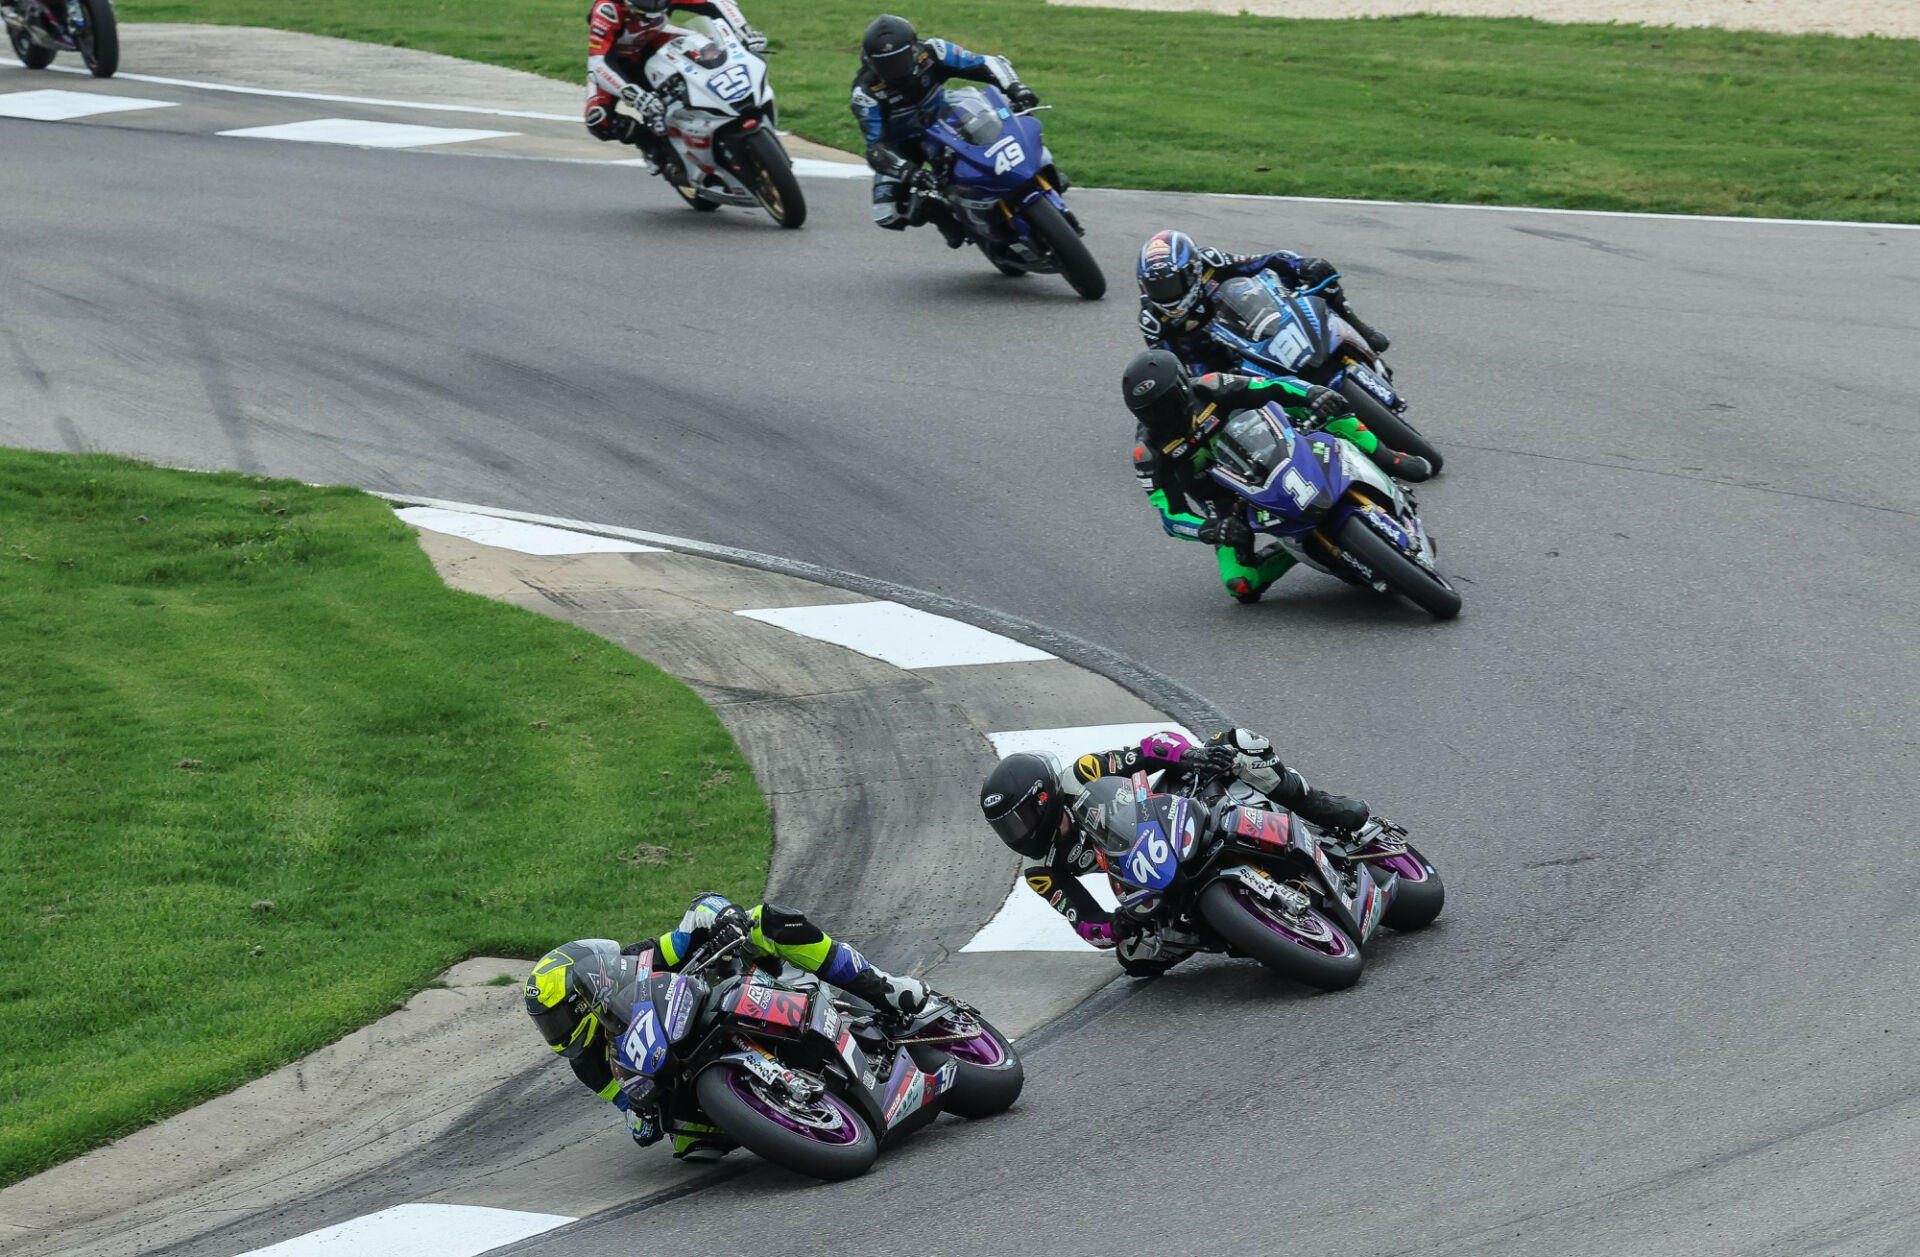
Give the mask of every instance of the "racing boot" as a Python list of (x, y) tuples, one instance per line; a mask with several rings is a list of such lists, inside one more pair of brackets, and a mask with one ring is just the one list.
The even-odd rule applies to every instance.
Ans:
[(1228, 546), (1216, 549), (1216, 557), (1223, 586), (1238, 602), (1249, 605), (1259, 602), (1266, 591), (1297, 562), (1286, 550), (1278, 550), (1253, 562), (1248, 562)]
[(926, 986), (917, 979), (892, 975), (870, 966), (845, 984), (845, 989), (862, 1000), (891, 1013), (910, 1016), (917, 1012), (925, 1005), (928, 995)]
[(630, 1135), (639, 1147), (647, 1147), (659, 1141), (663, 1132), (657, 1112), (650, 1108), (643, 1109), (629, 1106), (624, 1110)]
[(683, 1122), (673, 1137), (673, 1157), (677, 1160), (695, 1163), (711, 1163), (721, 1160), (734, 1146), (717, 1128), (702, 1123)]
[(1430, 479), (1433, 474), (1432, 466), (1428, 461), (1420, 457), (1395, 451), (1380, 442), (1370, 456), (1371, 460), (1392, 478), (1411, 483), (1419, 483)]
[(1341, 300), (1334, 308), (1341, 317), (1358, 332), (1376, 354), (1383, 353), (1389, 348), (1391, 343), (1389, 338), (1360, 319), (1345, 301)]

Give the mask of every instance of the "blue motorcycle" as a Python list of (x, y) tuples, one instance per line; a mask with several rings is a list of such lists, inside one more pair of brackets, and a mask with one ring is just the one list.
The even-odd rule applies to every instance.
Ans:
[(1255, 277), (1238, 277), (1222, 283), (1217, 297), (1219, 312), (1209, 330), (1216, 345), (1240, 358), (1242, 369), (1254, 374), (1293, 376), (1343, 393), (1359, 419), (1393, 450), (1423, 458), (1438, 472), (1444, 464), (1443, 456), (1405, 417), (1406, 403), (1393, 387), (1391, 370), (1358, 333), (1316, 293), (1333, 279), (1299, 291), (1287, 289), (1270, 270)]
[(1285, 548), (1297, 558), (1346, 582), (1405, 597), (1439, 619), (1453, 618), (1461, 608), (1461, 597), (1434, 566), (1435, 548), (1406, 492), (1350, 442), (1319, 431), (1297, 429), (1283, 408), (1274, 403), (1205, 419), (1194, 436), (1210, 443), (1213, 458), (1208, 474), (1246, 502), (1246, 521), (1256, 534), (1256, 548), (1265, 540)]
[(936, 182), (930, 194), (944, 200), (982, 253), (1004, 274), (1059, 273), (1085, 300), (1099, 299), (1106, 290), (1105, 278), (1083, 241), (1084, 230), (1059, 193), (1066, 185), (1042, 139), (1040, 124), (1026, 112), (1017, 112), (995, 87), (948, 83), (942, 114), (920, 137)]

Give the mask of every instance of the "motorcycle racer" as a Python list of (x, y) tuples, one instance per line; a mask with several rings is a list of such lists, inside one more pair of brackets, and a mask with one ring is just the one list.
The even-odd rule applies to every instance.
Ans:
[[(597, 139), (634, 144), (658, 171), (664, 171), (677, 182), (684, 182), (684, 168), (665, 137), (664, 117), (666, 101), (648, 87), (643, 66), (656, 50), (686, 32), (667, 23), (668, 11), (679, 9), (725, 22), (737, 32), (744, 47), (757, 54), (765, 52), (767, 38), (748, 24), (733, 0), (596, 0), (589, 15), (588, 96), (585, 113), (585, 126)], [(616, 107), (623, 101), (635, 110), (637, 117), (622, 115)]]
[[(567, 1059), (581, 1083), (624, 1113), (634, 1141), (644, 1148), (661, 1139), (664, 1122), (656, 1106), (634, 1106), (615, 1080), (609, 1060), (611, 1044), (594, 996), (578, 972), (596, 958), (652, 953), (655, 972), (676, 971), (705, 946), (717, 929), (739, 928), (755, 954), (787, 962), (886, 1011), (910, 1015), (927, 1002), (927, 988), (917, 979), (890, 974), (872, 965), (855, 949), (828, 936), (800, 912), (767, 902), (745, 911), (721, 895), (709, 892), (695, 897), (675, 930), (622, 947), (609, 939), (579, 939), (556, 948), (537, 961), (524, 987), (526, 1010), (550, 1048)], [(676, 1159), (715, 1160), (731, 1148), (712, 1126), (697, 1122), (674, 1122), (673, 1147)]]
[(967, 235), (946, 204), (931, 194), (936, 186), (933, 174), (923, 168), (927, 158), (919, 140), (945, 104), (941, 85), (954, 78), (992, 84), (1004, 92), (1015, 109), (1026, 111), (1038, 104), (1038, 96), (1018, 80), (1010, 63), (1004, 57), (979, 55), (943, 39), (920, 40), (912, 24), (899, 16), (883, 15), (870, 22), (863, 37), (861, 66), (853, 81), (849, 103), (867, 145), (866, 160), (875, 173), (872, 188), (873, 216), (877, 226), (895, 231), (933, 221), (953, 249), (966, 244)]
[(1337, 391), (1289, 377), (1271, 378), (1213, 372), (1194, 378), (1177, 355), (1161, 348), (1135, 355), (1123, 373), (1123, 400), (1138, 421), (1134, 458), (1136, 477), (1159, 513), (1167, 535), (1214, 546), (1222, 585), (1239, 601), (1253, 604), (1298, 561), (1284, 548), (1255, 561), (1251, 553), (1255, 535), (1242, 516), (1239, 497), (1208, 475), (1212, 434), (1232, 411), (1277, 402), (1299, 421), (1313, 423), (1328, 434), (1351, 441), (1388, 474), (1416, 484), (1431, 477), (1432, 468), (1424, 459), (1390, 450), (1351, 411), (1351, 404)]
[(1216, 343), (1210, 333), (1216, 309), (1215, 295), (1221, 282), (1270, 270), (1288, 287), (1301, 288), (1332, 280), (1319, 293), (1379, 354), (1390, 346), (1389, 339), (1357, 318), (1337, 280), (1337, 269), (1325, 259), (1282, 250), (1261, 254), (1228, 254), (1216, 249), (1199, 247), (1182, 231), (1162, 230), (1143, 244), (1136, 267), (1141, 296), (1140, 327), (1148, 348), (1170, 350), (1195, 372), (1216, 368), (1232, 369), (1239, 357)]
[(1192, 953), (1198, 939), (1175, 924), (1108, 912), (1077, 879), (1098, 869), (1092, 833), (1096, 823), (1082, 811), (1081, 787), (1103, 776), (1159, 773), (1163, 784), (1173, 777), (1202, 778), (1230, 774), (1318, 826), (1344, 833), (1359, 829), (1372, 815), (1364, 802), (1318, 790), (1280, 760), (1267, 737), (1237, 727), (1217, 734), (1201, 746), (1172, 730), (1151, 734), (1137, 745), (1080, 755), (1067, 783), (1050, 757), (1020, 752), (1001, 759), (982, 784), (982, 813), (1007, 847), (1034, 863), (1023, 872), (1026, 885), (1063, 916), (1085, 942), (1113, 951), (1124, 970), (1132, 976), (1157, 976)]

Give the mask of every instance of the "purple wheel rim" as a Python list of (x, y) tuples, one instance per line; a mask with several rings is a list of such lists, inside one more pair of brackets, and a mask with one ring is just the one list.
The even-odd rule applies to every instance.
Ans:
[(763, 1117), (791, 1132), (823, 1144), (850, 1145), (860, 1141), (861, 1128), (853, 1112), (832, 1093), (823, 1093), (812, 1102), (809, 1113), (802, 1115), (768, 1095), (760, 1081), (736, 1065), (726, 1069), (726, 1084), (734, 1095)]
[[(1007, 1058), (1005, 1050), (994, 1036), (983, 1028), (973, 1037), (942, 1045), (942, 1050), (959, 1061), (985, 1067), (995, 1067), (1004, 1063)], [(967, 1026), (953, 1018), (941, 1018), (928, 1028), (930, 1036), (962, 1033)]]
[(1430, 870), (1423, 860), (1409, 852), (1380, 859), (1375, 863), (1396, 873), (1403, 879), (1410, 882), (1422, 882), (1428, 880)]
[(1315, 937), (1304, 933), (1285, 916), (1275, 911), (1262, 899), (1243, 886), (1236, 884), (1231, 887), (1231, 892), (1248, 913), (1272, 932), (1301, 948), (1331, 957), (1343, 957), (1351, 953), (1352, 947), (1341, 930), (1316, 909), (1309, 909), (1304, 917), (1317, 925), (1323, 937)]

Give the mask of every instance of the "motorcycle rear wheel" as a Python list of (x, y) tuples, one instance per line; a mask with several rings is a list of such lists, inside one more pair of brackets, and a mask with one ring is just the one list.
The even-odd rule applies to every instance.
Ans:
[(22, 30), (9, 30), (9, 40), (16, 56), (25, 67), (32, 70), (43, 69), (52, 63), (56, 55), (55, 50), (43, 46), (35, 41), (23, 28)]
[(826, 1181), (839, 1181), (863, 1175), (872, 1165), (878, 1153), (876, 1137), (852, 1108), (831, 1092), (824, 1093), (813, 1102), (812, 1111), (803, 1112), (783, 1097), (779, 1097), (739, 1062), (721, 1060), (703, 1070), (694, 1082), (701, 1108), (728, 1136), (766, 1160), (798, 1173)]
[(1105, 277), (1082, 239), (1051, 202), (1042, 197), (1031, 204), (1023, 212), (1028, 224), (1045, 243), (1061, 274), (1082, 299), (1099, 300), (1107, 290)]
[(766, 130), (757, 128), (747, 135), (745, 144), (750, 186), (762, 206), (778, 225), (786, 229), (796, 229), (806, 221), (807, 207), (789, 158), (774, 136)]
[[(939, 1047), (955, 1062), (957, 1069), (955, 1083), (945, 1099), (945, 1110), (970, 1120), (995, 1115), (1011, 1107), (1021, 1093), (1024, 1083), (1023, 1064), (1010, 1042), (986, 1020), (975, 1014), (971, 1018), (982, 1031), (975, 1038)], [(924, 1033), (931, 1037), (952, 1032), (947, 1018), (933, 1023)]]
[(1447, 583), (1417, 565), (1371, 528), (1357, 513), (1342, 524), (1334, 539), (1339, 546), (1359, 558), (1394, 592), (1404, 596), (1438, 619), (1449, 619), (1458, 615), (1462, 605), (1461, 595)]
[(1384, 405), (1354, 379), (1343, 379), (1339, 390), (1353, 406), (1355, 414), (1374, 434), (1392, 450), (1418, 457), (1428, 462), (1437, 475), (1444, 465), (1444, 455), (1403, 417)]
[(1198, 900), (1201, 912), (1212, 928), (1234, 947), (1280, 975), (1325, 990), (1345, 989), (1358, 981), (1365, 963), (1358, 946), (1339, 926), (1316, 909), (1309, 909), (1301, 924), (1271, 908), (1238, 881), (1222, 879), (1206, 887)]
[(75, 42), (91, 74), (98, 78), (110, 78), (116, 73), (120, 58), (116, 17), (110, 0), (79, 0), (87, 15), (86, 33), (75, 38)]

